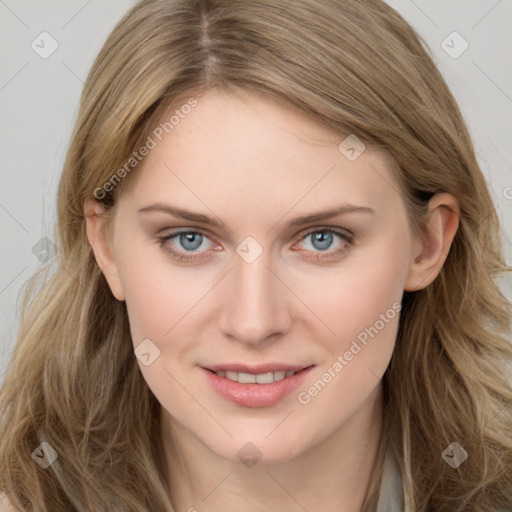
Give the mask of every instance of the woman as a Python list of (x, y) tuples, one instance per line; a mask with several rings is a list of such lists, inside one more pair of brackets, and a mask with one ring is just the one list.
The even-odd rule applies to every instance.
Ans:
[(504, 264), (497, 216), (459, 109), (417, 34), (394, 10), (379, 0), (298, 1), (146, 0), (135, 5), (113, 31), (90, 70), (59, 187), (58, 204), (59, 251), (56, 272), (28, 290), (19, 338), (0, 396), (4, 416), (0, 444), (0, 487), (13, 510), (177, 511), (264, 510), (385, 511), (511, 510), (512, 504), (512, 391), (505, 364), (511, 361), (510, 308), (495, 279), (511, 269)]

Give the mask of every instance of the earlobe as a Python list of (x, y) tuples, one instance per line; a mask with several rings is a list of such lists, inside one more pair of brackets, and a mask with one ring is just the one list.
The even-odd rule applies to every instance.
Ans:
[(460, 209), (457, 200), (451, 195), (447, 193), (438, 193), (430, 200), (427, 221), (421, 238), (415, 238), (409, 270), (404, 287), (405, 291), (415, 291), (425, 288), (435, 280), (447, 258), (453, 240), (457, 231), (459, 224)]
[(102, 211), (101, 202), (91, 199), (86, 199), (84, 207), (84, 211), (86, 222), (86, 227), (87, 237), (93, 251), (96, 262), (104, 275), (115, 298), (121, 301), (125, 300), (124, 293), (122, 288), (118, 269), (107, 234), (107, 227), (105, 218), (101, 215)]

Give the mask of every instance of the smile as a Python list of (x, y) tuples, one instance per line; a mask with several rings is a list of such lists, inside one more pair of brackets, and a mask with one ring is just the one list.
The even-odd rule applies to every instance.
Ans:
[(302, 385), (306, 377), (315, 365), (296, 370), (291, 369), (283, 370), (278, 370), (261, 373), (238, 372), (233, 370), (216, 370), (204, 368), (201, 369), (205, 375), (208, 383), (212, 389), (216, 391), (219, 396), (231, 402), (244, 407), (269, 407), (276, 404)]
[(279, 381), (285, 378), (293, 376), (296, 372), (292, 370), (286, 371), (278, 371), (255, 374), (240, 372), (219, 370), (221, 371), (214, 372), (219, 376), (235, 382), (237, 382), (244, 384), (254, 383), (261, 384), (267, 384)]

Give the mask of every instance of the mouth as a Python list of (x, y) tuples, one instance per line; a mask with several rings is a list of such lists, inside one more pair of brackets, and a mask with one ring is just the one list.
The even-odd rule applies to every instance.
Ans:
[(292, 376), (302, 370), (295, 371), (291, 370), (286, 371), (284, 370), (280, 370), (254, 374), (252, 373), (240, 372), (223, 370), (215, 371), (208, 369), (206, 369), (220, 377), (225, 378), (231, 381), (246, 384), (268, 384), (279, 381)]
[(278, 403), (304, 383), (307, 376), (313, 369), (315, 365), (305, 366), (275, 365), (265, 365), (265, 367), (249, 367), (241, 365), (230, 365), (226, 369), (218, 366), (208, 368), (202, 367), (207, 381), (216, 392), (225, 399), (243, 407), (269, 407)]

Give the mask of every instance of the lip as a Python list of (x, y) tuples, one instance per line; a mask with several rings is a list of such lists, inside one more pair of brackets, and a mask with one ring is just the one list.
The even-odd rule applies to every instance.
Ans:
[(254, 374), (260, 374), (277, 371), (291, 371), (298, 372), (312, 365), (291, 365), (283, 363), (268, 363), (256, 365), (249, 365), (238, 363), (225, 363), (227, 364), (210, 365), (205, 368), (214, 372), (221, 371), (221, 370), (247, 373)]
[[(303, 368), (292, 367), (288, 365), (277, 365), (256, 366), (252, 367), (245, 365), (226, 365), (224, 366), (218, 366), (216, 371), (222, 370), (255, 373), (266, 373), (265, 369), (261, 372), (261, 368), (278, 368), (274, 370), (267, 371), (277, 371), (286, 369), (297, 371), (297, 373), (291, 376), (276, 382), (265, 384), (250, 383), (246, 384), (238, 383), (217, 375), (213, 372), (213, 367), (209, 369), (205, 368), (201, 368), (207, 380), (214, 390), (218, 392), (224, 398), (236, 404), (244, 407), (253, 408), (270, 407), (286, 397), (302, 384), (307, 376), (314, 367), (314, 365)], [(230, 368), (243, 368), (239, 370)]]

